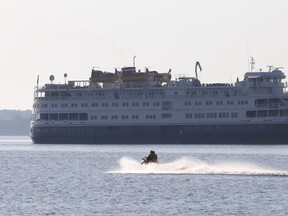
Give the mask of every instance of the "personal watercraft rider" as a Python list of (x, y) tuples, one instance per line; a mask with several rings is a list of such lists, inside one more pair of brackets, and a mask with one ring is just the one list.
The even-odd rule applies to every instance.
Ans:
[(149, 156), (147, 157), (147, 161), (148, 163), (152, 162), (156, 163), (154, 162), (158, 162), (158, 158), (156, 153), (154, 152), (156, 151), (151, 150)]

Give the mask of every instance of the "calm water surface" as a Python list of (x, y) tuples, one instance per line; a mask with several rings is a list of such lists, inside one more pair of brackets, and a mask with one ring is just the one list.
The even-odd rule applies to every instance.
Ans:
[[(33, 145), (28, 137), (0, 137), (0, 215), (106, 215), (252, 215), (288, 215), (288, 145), (157, 145), (58, 145)], [(160, 165), (140, 165), (141, 158), (149, 153), (152, 148), (158, 154)]]

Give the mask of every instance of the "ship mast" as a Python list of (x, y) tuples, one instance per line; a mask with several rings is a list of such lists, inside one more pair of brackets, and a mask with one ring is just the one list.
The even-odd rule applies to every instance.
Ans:
[(253, 57), (251, 57), (250, 63), (251, 71), (252, 73), (255, 66), (255, 61)]
[(135, 67), (135, 60), (136, 56), (134, 56), (133, 59), (133, 67)]

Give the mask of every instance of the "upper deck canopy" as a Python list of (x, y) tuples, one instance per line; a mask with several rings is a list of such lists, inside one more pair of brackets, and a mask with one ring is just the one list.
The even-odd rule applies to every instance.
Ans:
[(245, 73), (244, 77), (246, 78), (244, 79), (254, 79), (261, 78), (278, 79), (284, 79), (286, 77), (282, 71), (277, 69), (275, 70), (274, 70), (270, 72), (249, 72)]

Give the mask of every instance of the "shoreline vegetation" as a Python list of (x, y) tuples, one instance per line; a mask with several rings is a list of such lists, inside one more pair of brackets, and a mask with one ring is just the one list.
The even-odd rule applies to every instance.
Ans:
[(31, 114), (32, 110), (24, 110), (26, 111), (18, 110), (8, 110), (4, 109), (6, 110), (0, 110), (0, 135), (2, 136), (19, 135), (29, 135), (30, 125)]

